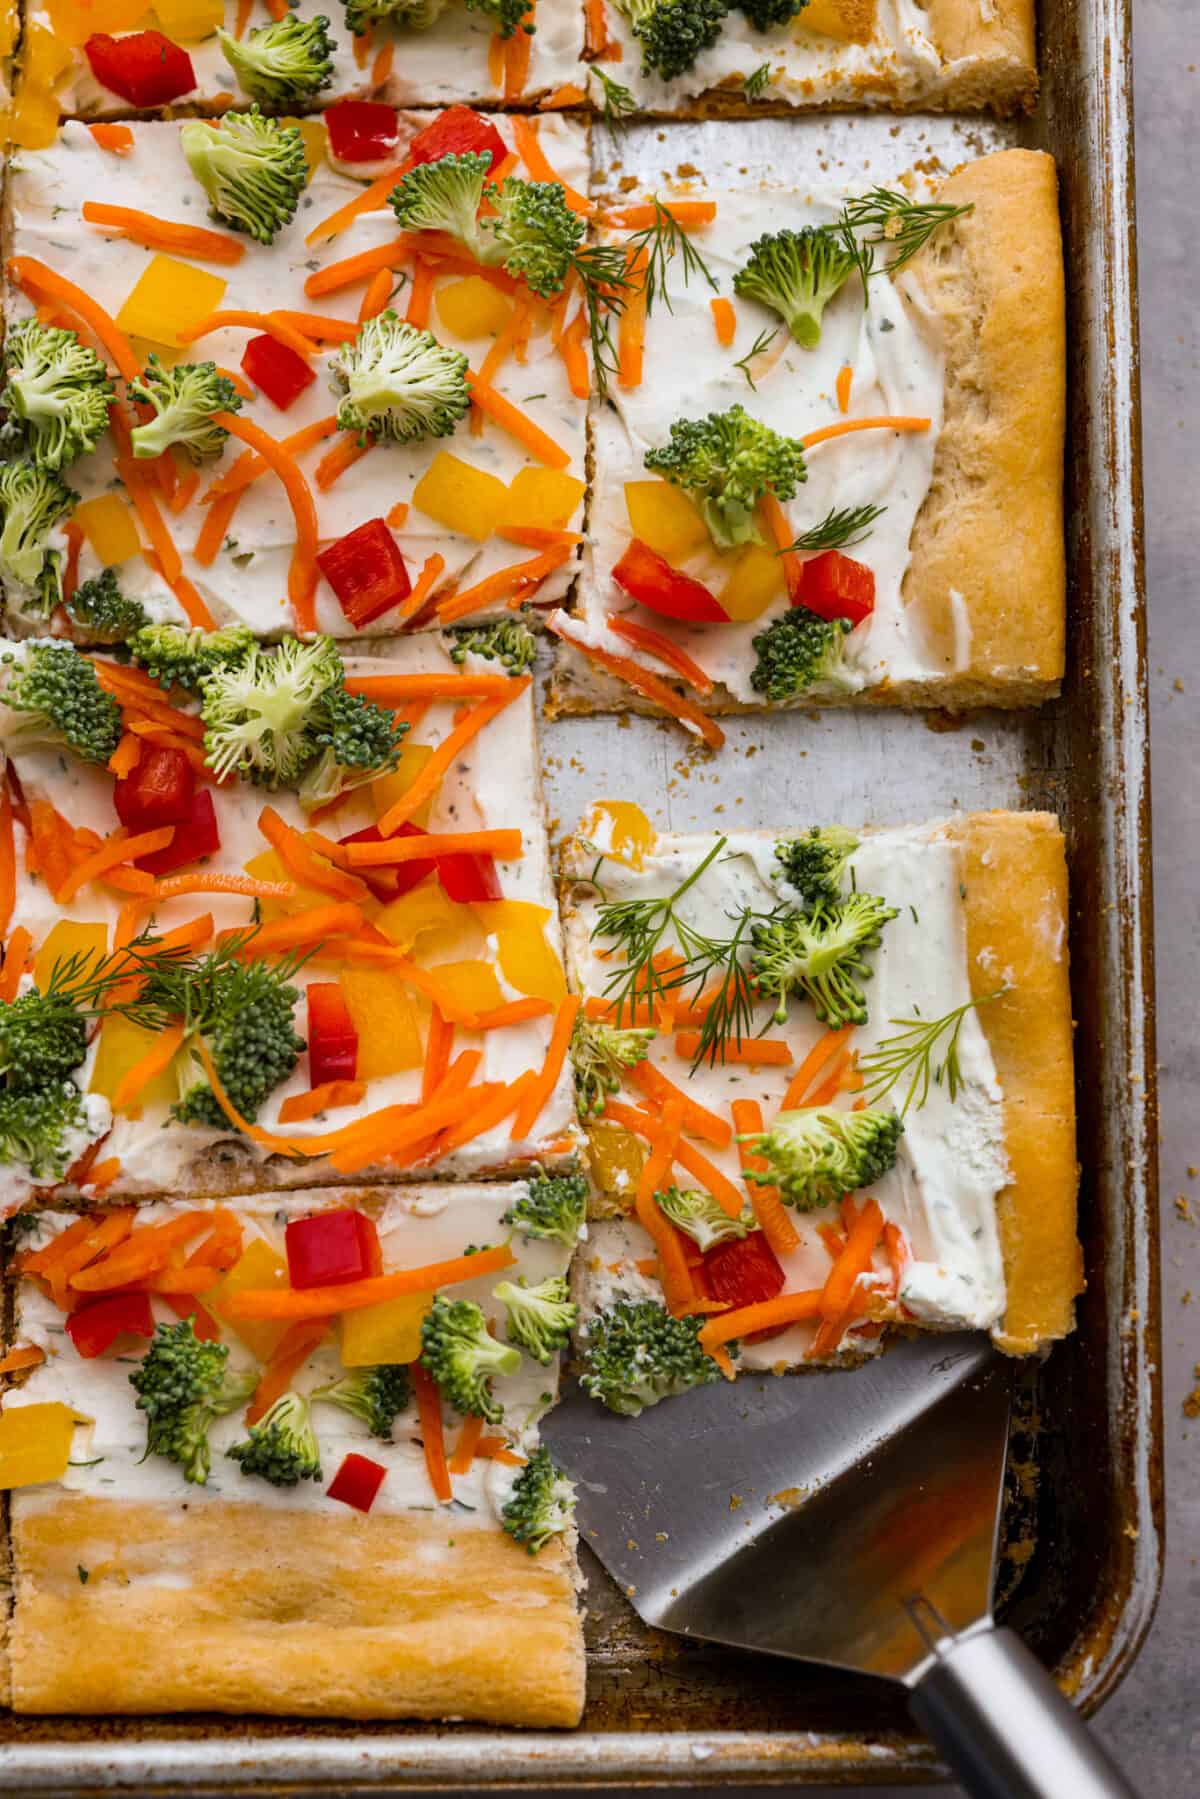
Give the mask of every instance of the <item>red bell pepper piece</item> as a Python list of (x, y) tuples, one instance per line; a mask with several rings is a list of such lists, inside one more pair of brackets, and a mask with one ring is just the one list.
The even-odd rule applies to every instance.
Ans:
[(327, 1492), (327, 1496), (340, 1501), (364, 1513), (369, 1512), (387, 1471), (382, 1465), (355, 1452), (350, 1452), (345, 1457)]
[(462, 104), (455, 104), (445, 110), (413, 138), (407, 153), (409, 162), (414, 165), (435, 161), (449, 154), (469, 154), (490, 155), (492, 170), (507, 156), (507, 148), (495, 125), (488, 119), (470, 107)]
[(307, 987), (308, 1051), (311, 1087), (316, 1087), (333, 1080), (354, 1080), (357, 1074), (358, 1036), (341, 985), (337, 981), (312, 983)]
[(344, 163), (361, 163), (378, 162), (390, 156), (395, 150), (398, 138), (398, 116), (396, 108), (382, 103), (348, 100), (332, 105), (324, 114), (332, 160)]
[(143, 1291), (125, 1291), (117, 1290), (82, 1305), (67, 1317), (65, 1328), (80, 1356), (89, 1359), (101, 1356), (121, 1335), (133, 1335), (148, 1339), (153, 1337), (155, 1329), (149, 1294)]
[(174, 838), (166, 848), (139, 858), (136, 863), (137, 868), (156, 876), (163, 876), (216, 852), (220, 847), (220, 837), (212, 795), (207, 786), (194, 791), (186, 816), (176, 824)]
[(467, 903), (501, 899), (503, 895), (493, 857), (488, 853), (445, 856), (438, 859), (437, 867), (439, 880), (449, 899), (460, 903)]
[[(411, 890), (436, 871), (437, 863), (432, 859), (419, 859), (391, 866), (364, 867), (355, 870), (366, 882), (376, 897), (386, 900), (394, 899)], [(385, 840), (377, 826), (373, 825), (342, 837), (339, 841), (343, 844), (366, 842), (377, 843)], [(410, 836), (423, 834), (419, 827), (407, 821), (400, 825), (394, 836)]]
[(133, 834), (170, 824), (178, 824), (190, 815), (195, 787), (194, 772), (185, 754), (176, 748), (146, 744), (137, 765), (129, 775), (115, 781), (114, 804), (121, 823)]
[(278, 410), (287, 411), (302, 391), (316, 380), (315, 370), (295, 351), (265, 333), (249, 338), (241, 359), (241, 367), (248, 380), (258, 388)]
[(745, 1238), (717, 1244), (704, 1255), (703, 1272), (706, 1290), (713, 1300), (728, 1302), (734, 1309), (775, 1298), (785, 1284), (785, 1273), (762, 1231), (752, 1231)]
[(411, 591), (411, 583), (403, 557), (388, 526), (381, 516), (366, 522), (320, 551), (315, 560), (337, 597), (348, 622), (358, 629), (405, 599)]
[(637, 602), (658, 615), (690, 623), (726, 623), (729, 619), (710, 591), (700, 582), (673, 567), (660, 555), (639, 539), (633, 538), (612, 572), (613, 580)]
[(792, 598), (792, 604), (801, 606), (828, 620), (843, 618), (856, 625), (873, 612), (875, 600), (875, 577), (871, 568), (834, 550), (828, 550), (803, 563), (798, 595)]
[(138, 109), (148, 109), (165, 105), (192, 91), (197, 83), (191, 59), (186, 51), (156, 30), (144, 30), (116, 38), (105, 33), (94, 34), (87, 39), (84, 50), (96, 80)]
[(378, 1265), (378, 1240), (374, 1223), (362, 1213), (348, 1208), (340, 1208), (288, 1223), (285, 1230), (285, 1245), (291, 1285), (296, 1290), (317, 1288), (367, 1278)]

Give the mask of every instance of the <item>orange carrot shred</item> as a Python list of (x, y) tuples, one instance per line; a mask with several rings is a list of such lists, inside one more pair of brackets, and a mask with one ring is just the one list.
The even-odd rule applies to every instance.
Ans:
[(722, 347), (728, 347), (733, 343), (736, 332), (736, 314), (732, 303), (726, 296), (712, 298), (709, 303), (718, 342)]
[(717, 722), (679, 695), (657, 676), (630, 658), (615, 655), (577, 639), (570, 634), (553, 614), (545, 623), (549, 630), (610, 673), (621, 679), (677, 719), (714, 750), (722, 747), (726, 737)]
[(551, 165), (540, 142), (537, 121), (515, 112), (511, 118), (513, 138), (519, 155), (534, 180), (561, 186), (567, 206), (574, 212), (586, 217), (595, 211), (594, 203), (564, 182)]
[(287, 1331), (263, 1371), (245, 1415), (246, 1426), (254, 1426), (289, 1388), (295, 1375), (322, 1340), (329, 1328), (330, 1319), (301, 1320)]
[(486, 699), (472, 710), (444, 739), (408, 789), (378, 821), (378, 827), (384, 838), (396, 832), (437, 790), (446, 774), (469, 743), (520, 694), (528, 690), (531, 677), (526, 676), (506, 683), (506, 689), (492, 699)]
[(434, 267), (427, 259), (419, 256), (414, 258), (406, 315), (406, 322), (422, 330), (428, 328), (434, 285)]
[(467, 1414), (464, 1419), (449, 1466), (449, 1472), (453, 1475), (463, 1475), (469, 1472), (475, 1458), (484, 1427), (484, 1420), (480, 1414)]
[(359, 1104), (366, 1094), (366, 1083), (358, 1080), (334, 1080), (321, 1084), (305, 1093), (289, 1096), (280, 1105), (278, 1117), (281, 1124), (304, 1121), (325, 1111)]
[(839, 411), (843, 414), (848, 413), (854, 369), (848, 364), (843, 364), (838, 371), (835, 386), (836, 397)]
[(780, 1107), (782, 1111), (792, 1110), (802, 1105), (807, 1094), (832, 1057), (841, 1049), (853, 1032), (854, 1026), (848, 1025), (825, 1033), (805, 1056), (788, 1086)]
[(714, 682), (691, 656), (672, 640), (661, 633), (630, 618), (624, 613), (609, 613), (606, 620), (609, 630), (635, 647), (654, 657), (668, 667), (704, 698), (714, 691)]
[(526, 1093), (518, 1110), (510, 1134), (510, 1140), (515, 1142), (527, 1138), (533, 1130), (541, 1112), (551, 1095), (565, 1063), (580, 1002), (579, 995), (566, 994), (560, 1004), (542, 1068)]
[(410, 1373), (417, 1404), (419, 1422), (427, 1471), (435, 1497), (442, 1502), (449, 1502), (454, 1496), (446, 1458), (440, 1396), (430, 1376), (419, 1363), (411, 1364)]
[[(801, 1239), (786, 1211), (776, 1189), (746, 1180), (746, 1186), (753, 1212), (770, 1246), (777, 1256), (786, 1255), (799, 1247)], [(740, 1137), (763, 1132), (763, 1116), (761, 1107), (756, 1100), (735, 1099), (730, 1106), (734, 1127)], [(763, 1170), (766, 1165), (764, 1159), (754, 1154), (748, 1143), (739, 1143), (739, 1154), (743, 1173)]]
[(134, 148), (134, 134), (126, 124), (97, 123), (88, 126), (89, 131), (97, 145), (109, 153), (121, 156), (129, 154)]
[(245, 253), (245, 245), (231, 236), (201, 227), (164, 220), (144, 211), (85, 200), (81, 210), (85, 221), (123, 236), (146, 247), (201, 261), (211, 261), (229, 265), (239, 263)]
[(850, 433), (870, 429), (888, 429), (898, 432), (923, 432), (929, 429), (932, 421), (927, 417), (896, 416), (882, 415), (840, 421), (810, 432), (799, 439), (805, 450)]

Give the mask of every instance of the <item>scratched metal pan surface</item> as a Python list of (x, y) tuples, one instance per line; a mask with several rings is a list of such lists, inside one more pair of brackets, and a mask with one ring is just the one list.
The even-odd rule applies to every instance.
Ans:
[[(627, 172), (651, 179), (689, 162), (715, 175), (713, 145), (736, 132), (734, 162), (750, 179), (877, 178), (934, 155), (947, 165), (1009, 142), (1046, 146), (1059, 160), (1068, 254), (1072, 391), (1068, 461), (1070, 537), (1070, 673), (1062, 700), (1036, 714), (979, 716), (940, 733), (922, 718), (852, 713), (731, 720), (727, 752), (713, 762), (690, 757), (678, 732), (647, 719), (562, 721), (544, 734), (549, 812), (564, 831), (596, 795), (638, 797), (663, 828), (914, 820), (958, 807), (1050, 807), (1062, 817), (1070, 844), (1083, 1229), (1089, 1278), (1077, 1333), (1027, 1376), (1027, 1430), (1017, 1430), (1020, 1555), (1009, 1560), (1003, 1608), (1087, 1709), (1099, 1704), (1128, 1666), (1152, 1617), (1162, 1534), (1148, 792), (1133, 242), (1128, 0), (1060, 0), (1044, 8), (1041, 111), (1028, 125), (833, 116), (707, 128), (658, 124), (630, 131), (620, 151)], [(885, 1782), (929, 1774), (933, 1764), (894, 1692), (847, 1677), (693, 1645), (647, 1631), (594, 1561), (589, 1572), (590, 1704), (581, 1730), (556, 1737), (456, 1727), (347, 1726), (188, 1717), (163, 1721), (0, 1721), (0, 1789), (64, 1793), (126, 1785), (147, 1792), (385, 1792), (428, 1787)], [(81, 1654), (121, 1654), (113, 1645), (81, 1645)], [(660, 1413), (668, 1454), (670, 1405)]]

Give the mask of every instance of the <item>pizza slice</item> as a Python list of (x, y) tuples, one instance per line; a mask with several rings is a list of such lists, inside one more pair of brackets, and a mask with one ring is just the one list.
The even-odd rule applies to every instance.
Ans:
[(1064, 847), (1051, 815), (993, 812), (857, 834), (841, 827), (704, 836), (656, 835), (634, 808), (601, 804), (566, 848), (563, 869), (568, 962), (584, 1001), (573, 1050), (579, 1110), (588, 1132), (596, 1215), (576, 1267), (584, 1387), (615, 1410), (632, 1412), (684, 1387), (737, 1372), (855, 1361), (877, 1350), (887, 1329), (986, 1329), (1006, 1353), (1031, 1354), (1070, 1331), (1082, 1271), (1075, 1231), (1076, 1178)]
[(585, 1681), (570, 1486), (538, 1446), (537, 1421), (556, 1396), (558, 1359), (573, 1315), (564, 1277), (580, 1209), (576, 1184), (546, 1180), (511, 1185), (331, 1190), (212, 1206), (179, 1199), (85, 1216), (47, 1210), (30, 1217), (15, 1275), (15, 1349), (0, 1427), (0, 1486), (10, 1490), (14, 1597), (10, 1638), (12, 1707), (19, 1713), (261, 1712), (342, 1718), (456, 1717), (545, 1727), (577, 1723)]

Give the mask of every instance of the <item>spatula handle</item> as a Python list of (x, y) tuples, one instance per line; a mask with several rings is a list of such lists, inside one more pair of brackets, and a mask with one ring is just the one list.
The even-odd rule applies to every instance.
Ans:
[(1136, 1799), (1136, 1795), (1031, 1652), (1011, 1630), (992, 1629), (940, 1646), (935, 1660), (909, 1696), (912, 1713), (974, 1799)]

